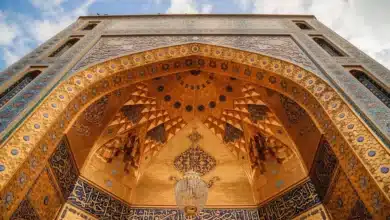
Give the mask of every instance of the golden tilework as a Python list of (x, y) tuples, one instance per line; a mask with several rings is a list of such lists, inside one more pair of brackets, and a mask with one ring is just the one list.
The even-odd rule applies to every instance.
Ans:
[(326, 205), (327, 206), (330, 213), (334, 218), (339, 219), (348, 219), (348, 217), (358, 197), (349, 182), (346, 175), (342, 172), (341, 171), (338, 178), (330, 196), (329, 201)]
[[(250, 81), (254, 83), (277, 91), (292, 99), (302, 106), (314, 120), (316, 124), (325, 135), (352, 184), (366, 206), (374, 216), (388, 216), (390, 191), (388, 174), (390, 157), (388, 152), (383, 145), (351, 110), (348, 104), (325, 82), (310, 72), (290, 63), (270, 57), (229, 48), (203, 44), (187, 44), (142, 52), (106, 61), (81, 71), (60, 84), (2, 146), (0, 153), (0, 160), (3, 170), (0, 175), (1, 198), (8, 192), (15, 192), (14, 201), (5, 207), (2, 203), (1, 213), (10, 213), (24, 197), (28, 187), (20, 187), (19, 178), (21, 174), (28, 176), (23, 186), (30, 186), (43, 168), (43, 161), (46, 161), (63, 134), (72, 123), (72, 119), (86, 106), (111, 91), (138, 82), (160, 76), (168, 75), (178, 71), (188, 70), (201, 68), (208, 71)], [(189, 65), (181, 66), (174, 68), (175, 60), (186, 59), (196, 59), (203, 56), (207, 65), (199, 66), (194, 62)], [(42, 158), (35, 169), (30, 169), (28, 157)], [(360, 176), (367, 177), (367, 183), (363, 188), (359, 182)], [(161, 68), (168, 64), (168, 68)], [(13, 152), (18, 152), (16, 157)]]
[(59, 193), (56, 189), (53, 180), (49, 179), (52, 178), (46, 169), (40, 176), (37, 181), (32, 188), (29, 194), (30, 202), (34, 208), (41, 219), (54, 219), (57, 212), (60, 208), (63, 202)]
[(372, 215), (368, 211), (364, 204), (361, 200), (357, 200), (359, 201), (356, 201), (355, 205), (352, 209), (350, 214), (349, 219), (362, 219), (369, 220), (373, 219)]
[[(50, 173), (49, 169), (45, 168), (36, 181), (26, 196), (15, 211), (10, 217), (11, 218), (5, 217), (4, 219), (43, 219), (54, 219), (57, 213), (60, 209), (64, 201), (62, 199), (57, 189), (56, 184), (57, 184)], [(12, 194), (8, 194), (5, 200), (11, 201), (13, 198)]]
[(11, 216), (10, 219), (14, 220), (23, 219), (39, 219), (39, 217), (37, 213), (31, 205), (31, 204), (27, 198), (26, 198), (22, 200), (18, 207), (15, 211)]
[[(350, 182), (347, 177), (343, 171), (339, 171), (333, 182), (333, 187), (329, 193), (328, 197), (324, 203), (330, 213), (334, 219), (372, 219), (372, 215), (367, 211), (367, 207), (361, 202), (359, 196), (353, 188)], [(385, 219), (389, 216), (383, 216), (378, 219)], [(372, 198), (375, 200), (375, 197)]]

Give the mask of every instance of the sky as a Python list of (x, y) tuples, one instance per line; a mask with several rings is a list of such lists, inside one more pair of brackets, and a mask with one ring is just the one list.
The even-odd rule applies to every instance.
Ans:
[(0, 71), (4, 69), (25, 55), (76, 20), (80, 16), (102, 14), (126, 14), (189, 13), (231, 13), (282, 14), (313, 14), (319, 20), (366, 53), (390, 69), (390, 0), (0, 0)]

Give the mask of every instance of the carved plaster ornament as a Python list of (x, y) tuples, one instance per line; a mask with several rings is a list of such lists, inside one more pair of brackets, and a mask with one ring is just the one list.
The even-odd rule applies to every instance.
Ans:
[(126, 173), (129, 173), (130, 170), (129, 167), (134, 167), (132, 168), (138, 169), (139, 168), (140, 158), (141, 153), (140, 152), (140, 147), (139, 138), (136, 136), (131, 136), (128, 140), (124, 147), (124, 151), (123, 149), (124, 154), (123, 161), (125, 164), (124, 169)]
[(292, 152), (288, 146), (287, 146), (277, 139), (273, 137), (268, 137), (267, 140), (267, 144), (269, 147), (273, 155), (274, 155), (278, 162), (282, 164), (286, 162), (293, 156)]
[(292, 151), (284, 144), (280, 141), (274, 137), (270, 136), (271, 137), (265, 137), (261, 134), (257, 134), (252, 138), (250, 139), (249, 152), (249, 156), (251, 164), (251, 169), (259, 169), (260, 173), (262, 174), (266, 172), (265, 162), (271, 160), (275, 160), (275, 158), (278, 163), (282, 164), (288, 161), (293, 155)]
[(115, 137), (107, 142), (99, 149), (97, 153), (98, 157), (102, 159), (105, 162), (110, 163), (115, 156), (119, 156), (118, 155), (123, 145), (123, 138), (119, 137)]
[(253, 169), (260, 168), (260, 172), (263, 173), (263, 169), (261, 167), (261, 161), (259, 157), (259, 154), (255, 146), (254, 140), (252, 139), (251, 138), (250, 142), (249, 159), (250, 157), (251, 167)]
[(112, 139), (107, 142), (99, 149), (97, 153), (98, 157), (102, 159), (104, 162), (111, 163), (114, 157), (118, 157), (120, 153), (123, 153), (123, 158), (125, 174), (130, 172), (130, 167), (137, 169), (139, 168), (140, 158), (141, 154), (140, 151), (140, 147), (139, 138), (135, 135), (129, 135), (129, 137), (125, 136), (118, 136)]
[(265, 161), (269, 158), (269, 154), (265, 145), (265, 139), (262, 135), (258, 135), (253, 139), (251, 139), (250, 146), (250, 153), (249, 153), (251, 161), (251, 165), (252, 169), (259, 169), (260, 173), (262, 174), (266, 172)]

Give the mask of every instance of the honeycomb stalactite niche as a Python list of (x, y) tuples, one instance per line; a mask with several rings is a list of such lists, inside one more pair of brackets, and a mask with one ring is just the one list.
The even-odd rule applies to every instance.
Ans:
[[(173, 192), (175, 181), (181, 179), (187, 171), (194, 171), (200, 174), (202, 179), (210, 186), (209, 197), (209, 204), (217, 206), (228, 205), (234, 206), (235, 201), (244, 206), (254, 205), (253, 196), (249, 181), (242, 169), (240, 163), (232, 155), (226, 147), (199, 119), (188, 123), (185, 127), (172, 137), (152, 160), (144, 172), (136, 188), (132, 200), (133, 204), (141, 205), (144, 204), (160, 204), (171, 205), (176, 204)], [(194, 135), (192, 130), (195, 125), (199, 135), (204, 137), (199, 139)], [(231, 197), (221, 197), (222, 194), (230, 192)], [(146, 189), (148, 192), (143, 194)], [(154, 197), (159, 199), (152, 199)]]
[[(134, 91), (109, 123), (107, 129), (111, 131), (101, 148), (96, 151), (96, 156), (102, 162), (91, 161), (89, 166), (94, 169), (100, 167), (102, 173), (110, 174), (105, 176), (102, 182), (104, 188), (114, 193), (118, 193), (117, 187), (124, 188), (132, 188), (132, 200), (138, 201), (139, 193), (137, 188), (146, 185), (144, 178), (158, 178), (147, 175), (149, 169), (160, 160), (160, 153), (169, 150), (170, 142), (187, 127), (195, 121), (209, 130), (222, 145), (238, 163), (248, 164), (251, 166), (241, 165), (240, 170), (245, 170), (245, 178), (252, 184), (256, 182), (253, 178), (266, 178), (286, 166), (291, 165), (287, 162), (292, 158), (296, 158), (290, 148), (293, 147), (286, 136), (282, 138), (278, 131), (283, 130), (283, 126), (277, 117), (262, 99), (255, 86), (236, 79), (208, 74), (206, 71), (180, 73), (189, 83), (190, 79), (205, 76), (208, 80), (213, 79), (203, 91), (195, 96), (197, 89), (186, 88), (179, 84), (175, 85), (170, 79), (171, 76), (161, 77), (135, 85)], [(214, 181), (214, 179), (220, 179), (217, 157), (209, 153), (210, 147), (207, 143), (200, 144), (201, 134), (192, 132), (188, 137), (191, 143), (180, 151), (173, 151), (174, 158), (166, 162), (173, 171), (167, 175), (178, 178), (186, 172), (191, 170), (199, 173), (206, 182), (212, 182), (212, 185), (224, 184), (226, 180)], [(246, 137), (256, 131), (266, 137), (267, 150), (263, 151), (255, 148)], [(278, 192), (301, 178), (301, 173), (294, 176), (290, 182), (275, 179), (272, 187), (263, 190), (274, 191), (273, 186)], [(132, 176), (138, 181), (129, 181), (125, 183), (115, 179), (122, 178), (126, 179)], [(133, 135), (136, 135), (137, 144), (130, 140)], [(251, 199), (258, 196), (256, 192), (252, 191)], [(218, 98), (222, 95), (226, 97), (222, 101)], [(192, 94), (183, 99), (181, 95)], [(268, 165), (274, 161), (279, 165)], [(211, 89), (215, 93), (205, 93)], [(198, 95), (205, 95), (198, 100)], [(260, 177), (256, 173), (260, 173), (264, 176)], [(279, 101), (275, 95), (275, 101)], [(192, 117), (186, 117), (187, 113)], [(303, 171), (296, 169), (298, 173)], [(190, 112), (188, 106), (192, 107)], [(172, 76), (177, 78), (177, 74)]]

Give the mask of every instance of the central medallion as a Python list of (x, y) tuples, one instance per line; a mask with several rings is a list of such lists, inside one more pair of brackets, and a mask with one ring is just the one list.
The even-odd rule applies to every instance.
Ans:
[(196, 130), (193, 130), (191, 134), (187, 137), (191, 140), (191, 147), (186, 150), (176, 157), (174, 161), (174, 167), (183, 174), (189, 171), (193, 171), (198, 173), (202, 176), (206, 174), (212, 170), (216, 167), (216, 159), (210, 155), (201, 148), (198, 143), (202, 137)]

